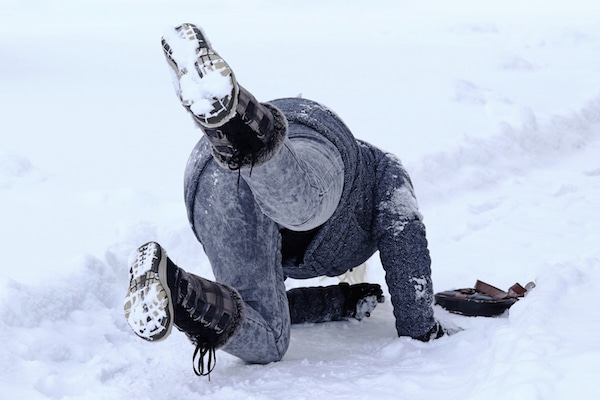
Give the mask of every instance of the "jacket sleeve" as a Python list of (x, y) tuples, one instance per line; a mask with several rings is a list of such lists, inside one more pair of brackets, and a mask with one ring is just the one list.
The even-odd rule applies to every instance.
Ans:
[(291, 324), (308, 323), (314, 323), (345, 320), (350, 316), (349, 310), (345, 300), (347, 296), (345, 292), (349, 291), (349, 284), (323, 287), (307, 287), (291, 289), (287, 291), (287, 295), (290, 313)]
[(431, 277), (431, 263), (425, 229), (409, 176), (395, 156), (387, 154), (379, 163), (378, 174), (379, 187), (376, 194), (376, 210), (375, 227), (380, 258), (384, 269), (396, 321), (396, 328), (399, 336), (407, 336), (424, 341), (436, 325), (433, 314), (433, 291)]
[[(384, 301), (383, 293), (379, 284), (362, 283), (351, 285), (345, 282), (336, 285), (315, 287), (305, 287), (288, 290), (287, 295), (292, 324), (307, 323), (313, 323), (348, 320), (350, 318), (362, 319), (363, 316), (369, 316), (369, 312), (373, 310), (376, 304), (366, 305), (359, 316), (358, 304), (370, 297), (375, 301), (380, 303)], [(364, 305), (370, 302), (365, 302)]]

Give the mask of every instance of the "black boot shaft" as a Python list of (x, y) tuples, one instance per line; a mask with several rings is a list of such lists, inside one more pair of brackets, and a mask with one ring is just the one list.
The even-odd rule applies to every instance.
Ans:
[(287, 135), (287, 122), (285, 116), (275, 107), (267, 103), (259, 103), (252, 94), (240, 86), (235, 116), (219, 127), (206, 127), (197, 119), (197, 123), (206, 135), (213, 148), (213, 153), (219, 163), (232, 170), (237, 170), (263, 164), (271, 158), (279, 149)]
[(196, 343), (201, 342), (216, 348), (222, 347), (238, 331), (244, 316), (244, 303), (236, 290), (225, 285), (220, 284), (189, 273), (177, 267), (169, 259), (170, 267), (174, 272), (174, 283), (171, 290), (174, 303), (175, 317), (175, 325), (184, 332)]

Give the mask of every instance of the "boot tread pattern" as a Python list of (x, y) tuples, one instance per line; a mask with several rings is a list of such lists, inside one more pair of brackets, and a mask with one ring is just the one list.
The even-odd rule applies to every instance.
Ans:
[(130, 268), (130, 284), (125, 298), (124, 307), (125, 316), (132, 330), (140, 337), (149, 341), (155, 341), (165, 338), (170, 333), (173, 322), (173, 309), (170, 291), (166, 282), (166, 256), (158, 244), (151, 242), (142, 246), (137, 250), (137, 254)]
[(213, 127), (222, 125), (232, 118), (235, 114), (237, 106), (238, 86), (232, 71), (229, 66), (212, 48), (200, 28), (192, 24), (185, 23), (166, 33), (162, 39), (162, 47), (168, 62), (176, 76), (176, 89), (184, 106), (190, 110), (198, 123), (206, 127)]

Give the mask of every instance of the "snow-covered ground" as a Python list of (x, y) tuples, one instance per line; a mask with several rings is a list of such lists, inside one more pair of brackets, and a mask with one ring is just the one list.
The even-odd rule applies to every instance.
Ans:
[[(377, 1), (157, 0), (3, 0), (0, 16), (0, 336), (0, 399), (181, 399), (200, 398), (223, 399), (372, 399), (585, 399), (595, 397), (600, 359), (600, 88), (600, 7), (595, 0), (554, 1), (384, 0)], [(166, 27), (187, 21), (200, 23), (243, 84), (262, 100), (301, 94), (330, 106), (346, 120), (356, 136), (397, 153), (411, 174), (428, 230), (436, 291), (471, 286), (478, 278), (500, 287), (535, 281), (538, 287), (501, 318), (465, 318), (435, 307), (438, 318), (465, 330), (429, 344), (396, 337), (390, 303), (384, 303), (365, 321), (294, 327), (290, 350), (281, 362), (263, 366), (247, 365), (221, 351), (211, 380), (196, 378), (191, 369), (191, 346), (179, 331), (162, 343), (145, 343), (132, 334), (122, 315), (122, 301), (127, 284), (126, 261), (131, 250), (148, 239), (159, 240), (182, 267), (210, 278), (210, 266), (188, 228), (182, 197), (182, 175), (187, 156), (199, 136), (175, 98), (159, 40)], [(377, 257), (367, 264), (367, 280), (383, 283), (383, 274)]]

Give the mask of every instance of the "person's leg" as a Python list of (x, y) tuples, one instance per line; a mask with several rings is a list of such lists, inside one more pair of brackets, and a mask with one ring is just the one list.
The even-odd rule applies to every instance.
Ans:
[(242, 170), (242, 176), (252, 191), (258, 204), (263, 212), (282, 227), (295, 231), (308, 231), (321, 225), (329, 219), (338, 206), (344, 183), (344, 166), (339, 152), (333, 144), (315, 130), (307, 128), (284, 142), (280, 150), (267, 162), (250, 170)]
[(244, 181), (238, 181), (237, 174), (219, 167), (215, 161), (211, 159), (202, 166), (202, 172), (197, 178), (197, 190), (187, 207), (193, 206), (193, 210), (189, 210), (194, 231), (203, 246), (209, 260), (217, 281), (237, 289), (245, 304), (245, 319), (240, 330), (223, 349), (247, 362), (264, 363), (279, 360), (284, 355), (288, 345), (290, 324), (288, 306), (281, 263), (281, 238), (277, 224), (261, 212), (255, 201), (252, 193)]
[[(241, 329), (223, 349), (249, 362), (263, 363), (279, 360), (286, 351), (289, 341), (289, 311), (285, 290), (281, 258), (281, 227), (299, 230), (311, 229), (325, 222), (335, 212), (343, 186), (343, 162), (335, 146), (314, 131), (308, 130), (287, 140), (287, 122), (284, 115), (275, 107), (260, 103), (237, 83), (229, 67), (211, 48), (200, 30), (187, 23), (164, 38), (163, 47), (177, 77), (178, 91), (183, 104), (192, 114), (197, 124), (201, 127), (210, 146), (200, 144), (192, 155), (186, 176), (186, 203), (195, 234), (203, 245), (218, 282), (236, 289), (245, 303), (245, 317)], [(216, 90), (212, 84), (216, 76), (226, 90)], [(205, 159), (208, 151), (214, 158)], [(197, 157), (205, 158), (204, 162), (197, 162)]]
[(309, 129), (289, 141), (287, 131), (287, 122), (283, 113), (271, 104), (258, 102), (251, 93), (238, 84), (230, 67), (211, 47), (203, 32), (193, 24), (184, 24), (165, 34), (162, 47), (176, 77), (176, 89), (182, 103), (205, 134), (217, 163), (226, 169), (237, 170), (250, 187), (263, 212), (283, 227), (297, 231), (310, 230), (324, 223), (334, 212), (339, 202), (344, 182), (344, 166), (340, 153), (333, 144), (317, 132)]

